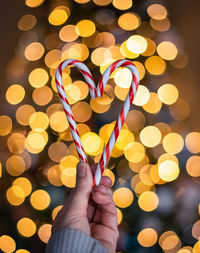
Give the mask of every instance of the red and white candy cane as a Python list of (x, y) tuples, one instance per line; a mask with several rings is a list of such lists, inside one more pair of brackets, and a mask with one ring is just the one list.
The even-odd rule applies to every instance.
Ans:
[(105, 167), (115, 143), (116, 142), (121, 129), (129, 110), (132, 103), (138, 87), (139, 81), (139, 74), (137, 69), (131, 61), (127, 60), (119, 60), (110, 65), (105, 71), (98, 84), (97, 89), (92, 76), (89, 70), (85, 64), (78, 60), (73, 59), (69, 59), (64, 61), (59, 65), (57, 69), (55, 78), (56, 84), (60, 98), (70, 126), (72, 135), (80, 160), (88, 163), (80, 138), (74, 118), (69, 104), (67, 99), (62, 80), (62, 72), (66, 67), (71, 65), (76, 66), (83, 75), (85, 80), (89, 87), (91, 98), (102, 97), (104, 89), (113, 71), (121, 67), (125, 67), (131, 70), (132, 74), (132, 80), (129, 92), (119, 115), (113, 131), (109, 140), (105, 148), (97, 167), (93, 181), (94, 185), (98, 185), (100, 181)]

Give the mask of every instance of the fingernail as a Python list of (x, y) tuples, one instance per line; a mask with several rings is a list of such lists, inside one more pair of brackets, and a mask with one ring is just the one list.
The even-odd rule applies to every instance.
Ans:
[(79, 164), (77, 167), (77, 177), (80, 178), (84, 178), (86, 175), (86, 167), (83, 165)]

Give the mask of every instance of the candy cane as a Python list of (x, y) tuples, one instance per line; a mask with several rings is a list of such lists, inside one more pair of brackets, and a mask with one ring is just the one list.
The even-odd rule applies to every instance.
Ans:
[(119, 60), (110, 65), (106, 70), (100, 80), (96, 89), (96, 87), (93, 78), (89, 70), (85, 64), (78, 60), (73, 59), (69, 59), (64, 61), (59, 65), (57, 69), (55, 78), (56, 84), (60, 98), (62, 104), (70, 126), (72, 135), (80, 160), (88, 163), (86, 155), (83, 148), (77, 128), (76, 123), (74, 119), (72, 111), (67, 99), (62, 80), (62, 72), (66, 67), (71, 65), (76, 66), (83, 75), (85, 80), (89, 87), (91, 98), (102, 97), (104, 89), (110, 77), (114, 70), (121, 67), (125, 67), (131, 70), (132, 74), (132, 79), (130, 89), (120, 113), (110, 138), (104, 150), (97, 167), (94, 178), (93, 183), (94, 185), (98, 185), (101, 179), (104, 169), (109, 158), (112, 150), (120, 132), (131, 105), (136, 93), (138, 87), (139, 81), (139, 74), (137, 69), (131, 61), (127, 60)]

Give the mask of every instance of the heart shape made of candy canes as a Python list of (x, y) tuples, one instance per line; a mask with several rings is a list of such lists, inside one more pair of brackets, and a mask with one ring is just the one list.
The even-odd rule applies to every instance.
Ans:
[(94, 185), (98, 185), (100, 181), (105, 167), (115, 143), (116, 142), (121, 129), (127, 115), (136, 93), (138, 87), (139, 81), (139, 74), (137, 69), (131, 61), (127, 60), (119, 60), (113, 63), (106, 69), (99, 82), (96, 88), (96, 86), (91, 73), (85, 64), (78, 60), (73, 59), (69, 59), (62, 62), (58, 67), (56, 71), (55, 80), (59, 96), (68, 120), (69, 125), (71, 129), (72, 136), (77, 150), (80, 160), (88, 163), (86, 155), (84, 151), (74, 118), (66, 95), (62, 80), (62, 72), (66, 67), (71, 65), (76, 66), (83, 75), (85, 80), (89, 87), (91, 98), (102, 97), (105, 87), (113, 71), (121, 67), (125, 67), (131, 70), (132, 74), (132, 80), (130, 88), (127, 96), (123, 106), (117, 120), (113, 131), (111, 135), (109, 140), (106, 145), (97, 167), (94, 177), (93, 182)]

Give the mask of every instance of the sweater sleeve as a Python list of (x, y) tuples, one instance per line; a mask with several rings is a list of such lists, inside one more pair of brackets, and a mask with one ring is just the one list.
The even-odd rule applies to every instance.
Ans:
[(108, 253), (104, 247), (95, 239), (84, 233), (78, 230), (72, 229), (62, 229), (52, 234), (52, 235), (47, 245), (46, 249), (46, 253), (97, 253)]

